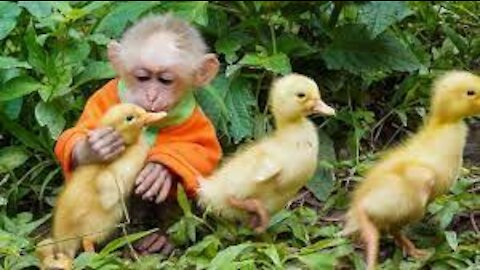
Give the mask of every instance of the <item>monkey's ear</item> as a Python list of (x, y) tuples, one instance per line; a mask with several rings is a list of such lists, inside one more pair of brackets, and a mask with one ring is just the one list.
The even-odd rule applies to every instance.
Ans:
[(214, 79), (217, 74), (218, 73), (220, 64), (215, 54), (206, 54), (203, 58), (200, 66), (195, 75), (194, 82), (195, 86), (200, 87), (204, 86), (208, 84)]
[(114, 40), (109, 43), (107, 48), (108, 52), (108, 57), (113, 67), (116, 71), (121, 73), (123, 70), (123, 64), (121, 60), (122, 47), (121, 44)]

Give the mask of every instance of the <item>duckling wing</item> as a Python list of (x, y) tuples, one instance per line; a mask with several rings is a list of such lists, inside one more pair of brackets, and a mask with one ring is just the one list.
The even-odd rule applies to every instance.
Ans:
[(119, 182), (114, 173), (107, 169), (99, 174), (97, 180), (97, 184), (99, 199), (102, 206), (105, 210), (108, 210), (119, 202), (123, 193), (122, 187)]
[(274, 178), (276, 176), (280, 173), (282, 169), (281, 165), (268, 155), (264, 153), (259, 153), (258, 159), (256, 161), (256, 169), (254, 172), (254, 178), (253, 176), (254, 181), (259, 182), (264, 182)]

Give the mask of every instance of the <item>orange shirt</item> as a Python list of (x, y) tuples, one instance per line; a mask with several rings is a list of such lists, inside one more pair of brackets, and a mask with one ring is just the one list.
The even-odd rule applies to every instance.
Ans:
[[(214, 126), (198, 105), (195, 105), (193, 112), (183, 122), (158, 129), (146, 161), (160, 163), (168, 167), (179, 176), (182, 184), (188, 196), (192, 197), (196, 195), (198, 184), (197, 180), (199, 175), (207, 175), (215, 169), (222, 155), (222, 150), (217, 138)], [(84, 110), (75, 126), (63, 132), (58, 139), (55, 148), (55, 155), (59, 161), (67, 181), (70, 179), (72, 171), (72, 154), (73, 146), (80, 140), (85, 137), (89, 129), (95, 128), (103, 114), (111, 107), (121, 102), (118, 86), (119, 80), (115, 78), (93, 94), (86, 103)]]

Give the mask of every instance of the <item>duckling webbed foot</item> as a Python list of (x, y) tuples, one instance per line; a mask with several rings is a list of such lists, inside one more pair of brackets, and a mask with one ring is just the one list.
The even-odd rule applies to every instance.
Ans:
[(94, 243), (91, 239), (85, 238), (82, 241), (82, 245), (85, 252), (90, 252), (94, 253), (95, 251), (95, 247)]
[(427, 257), (429, 253), (425, 250), (417, 249), (413, 243), (404, 235), (401, 232), (397, 232), (393, 234), (395, 241), (402, 249), (404, 253), (405, 254), (412, 257), (417, 259), (421, 259)]
[(253, 215), (250, 221), (250, 224), (254, 229), (256, 233), (261, 233), (265, 232), (268, 226), (269, 222), (269, 216), (268, 212), (264, 206), (262, 202), (257, 199), (247, 199), (243, 200), (232, 197), (229, 197), (229, 204), (236, 208), (252, 213)]

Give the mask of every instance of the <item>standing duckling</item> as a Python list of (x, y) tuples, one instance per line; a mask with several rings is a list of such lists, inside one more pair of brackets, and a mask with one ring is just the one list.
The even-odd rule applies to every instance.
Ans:
[(125, 143), (125, 150), (120, 156), (110, 162), (79, 166), (74, 171), (71, 179), (67, 184), (57, 200), (54, 215), (52, 239), (47, 239), (41, 242), (37, 251), (45, 269), (68, 269), (77, 251), (82, 243), (84, 251), (94, 251), (94, 244), (105, 240), (113, 231), (124, 215), (124, 201), (129, 195), (134, 185), (135, 178), (143, 167), (147, 156), (149, 146), (141, 135), (144, 126), (158, 122), (167, 115), (163, 112), (157, 113), (147, 113), (144, 109), (132, 104), (120, 104), (110, 109), (101, 120), (101, 125), (105, 127), (111, 127), (118, 131)]
[(480, 77), (467, 72), (453, 71), (444, 75), (435, 81), (433, 88), (433, 95), (431, 101), (431, 110), (426, 122), (420, 131), (403, 144), (387, 152), (379, 162), (367, 173), (366, 177), (357, 187), (353, 194), (351, 206), (347, 214), (347, 221), (342, 235), (346, 235), (359, 231), (366, 248), (368, 269), (373, 270), (377, 264), (378, 249), (380, 232), (390, 233), (407, 254), (414, 257), (420, 257), (427, 255), (425, 251), (416, 249), (413, 243), (401, 233), (401, 229), (407, 224), (421, 220), (424, 216), (426, 205), (436, 197), (447, 192), (457, 178), (463, 162), (462, 158), (468, 130), (463, 118), (480, 114)]
[(251, 222), (257, 233), (264, 232), (268, 225), (270, 215), (282, 209), (297, 193), (314, 174), (317, 165), (318, 145), (317, 130), (314, 123), (306, 117), (313, 114), (335, 115), (335, 110), (323, 102), (317, 85), (311, 78), (298, 74), (290, 74), (275, 81), (270, 92), (271, 110), (276, 122), (276, 131), (269, 136), (244, 148), (228, 159), (209, 177), (200, 181), (198, 201), (202, 207), (211, 210), (214, 214), (229, 219), (243, 219), (247, 213), (254, 213)]

